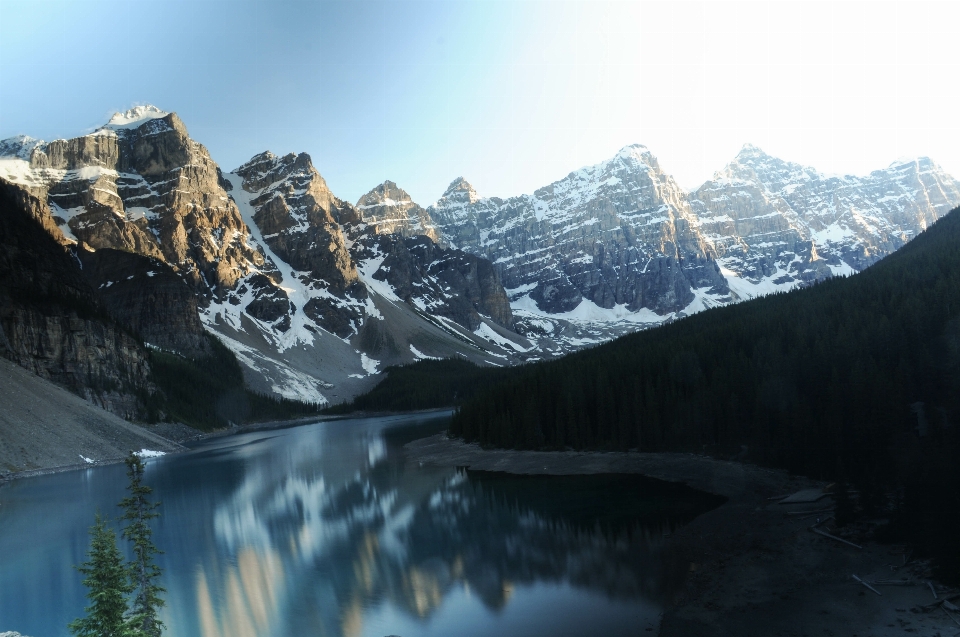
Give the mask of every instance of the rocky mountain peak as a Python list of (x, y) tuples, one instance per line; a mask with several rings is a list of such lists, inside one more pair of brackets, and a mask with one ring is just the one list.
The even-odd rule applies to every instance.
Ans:
[(289, 153), (281, 157), (269, 151), (264, 151), (233, 171), (244, 179), (244, 187), (251, 191), (261, 190), (273, 184), (285, 181), (298, 180), (304, 184), (309, 183), (314, 193), (318, 195), (331, 193), (325, 181), (313, 165), (310, 155), (306, 153)]
[(771, 185), (776, 184), (782, 185), (821, 177), (814, 169), (780, 159), (765, 152), (757, 146), (748, 143), (744, 145), (735, 157), (722, 169), (714, 174), (714, 180), (730, 179), (763, 182)]
[(452, 181), (443, 194), (442, 198), (451, 200), (469, 202), (471, 203), (479, 199), (475, 189), (466, 179), (461, 176)]
[(406, 237), (427, 236), (435, 243), (446, 245), (428, 212), (412, 200), (411, 196), (394, 182), (387, 180), (361, 197), (356, 204), (364, 222), (373, 226), (378, 234), (400, 234)]
[(10, 157), (29, 161), (32, 150), (45, 144), (43, 140), (36, 139), (26, 135), (18, 135), (7, 139), (0, 140), (0, 157)]
[(407, 192), (398, 187), (396, 183), (389, 180), (386, 180), (361, 197), (355, 205), (362, 210), (374, 207), (385, 206), (392, 206), (415, 205)]
[(747, 157), (770, 156), (759, 147), (749, 142), (744, 144), (736, 157)]
[(151, 120), (164, 118), (171, 114), (152, 105), (147, 104), (136, 106), (124, 112), (116, 112), (110, 119), (106, 125), (102, 128), (114, 130), (119, 130), (132, 128), (136, 128)]
[(886, 170), (876, 171), (871, 174), (888, 172), (907, 173), (919, 173), (931, 171), (943, 173), (943, 169), (929, 157), (923, 156), (919, 157), (911, 157), (899, 158), (890, 163)]
[(622, 148), (613, 159), (616, 160), (638, 162), (648, 164), (652, 162), (656, 163), (656, 158), (647, 147), (641, 144), (631, 144)]

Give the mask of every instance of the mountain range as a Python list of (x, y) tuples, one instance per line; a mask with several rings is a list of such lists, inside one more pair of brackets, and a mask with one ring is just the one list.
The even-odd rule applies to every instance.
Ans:
[[(96, 306), (143, 343), (117, 333), (92, 344), (83, 327), (54, 330), (37, 315), (9, 310), (0, 314), (4, 355), (27, 368), (84, 391), (88, 398), (128, 417), (136, 415), (131, 396), (148, 384), (137, 347), (152, 348), (195, 358), (209, 353), (208, 332), (216, 335), (242, 362), (245, 381), (254, 391), (319, 403), (339, 402), (371, 388), (385, 367), (424, 359), (458, 357), (484, 365), (510, 365), (557, 356), (644, 327), (657, 325), (709, 308), (860, 271), (900, 247), (960, 203), (960, 183), (927, 158), (899, 162), (865, 176), (831, 176), (772, 157), (750, 144), (695, 192), (684, 192), (645, 146), (627, 146), (608, 161), (579, 170), (530, 194), (506, 199), (480, 196), (464, 178), (455, 179), (437, 202), (423, 208), (394, 182), (385, 181), (352, 204), (335, 197), (307, 154), (260, 153), (236, 169), (224, 173), (176, 114), (142, 105), (115, 116), (91, 134), (49, 143), (23, 136), (0, 141), (0, 186), (13, 205), (34, 219), (69, 258), (71, 298), (89, 296)], [(122, 344), (123, 357), (93, 356), (91, 360), (119, 360), (122, 376), (88, 361), (81, 379), (78, 370), (91, 348), (110, 349), (108, 340)], [(97, 375), (115, 380), (94, 387)]]

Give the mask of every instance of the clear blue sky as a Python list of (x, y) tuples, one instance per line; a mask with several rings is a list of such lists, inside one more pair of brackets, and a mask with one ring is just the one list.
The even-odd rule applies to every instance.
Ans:
[(465, 176), (483, 194), (505, 196), (528, 192), (584, 165), (603, 160), (628, 143), (645, 143), (682, 185), (695, 187), (734, 156), (744, 142), (756, 143), (769, 152), (831, 172), (865, 173), (903, 156), (929, 155), (960, 177), (960, 128), (958, 120), (960, 53), (953, 30), (960, 21), (960, 3), (680, 3), (520, 1), (351, 2), (206, 0), (0, 1), (0, 138), (22, 133), (45, 139), (74, 136), (104, 123), (112, 112), (147, 102), (179, 113), (194, 138), (206, 145), (219, 165), (228, 171), (262, 150), (308, 152), (336, 195), (352, 201), (386, 178), (396, 181), (426, 206), (457, 176)]

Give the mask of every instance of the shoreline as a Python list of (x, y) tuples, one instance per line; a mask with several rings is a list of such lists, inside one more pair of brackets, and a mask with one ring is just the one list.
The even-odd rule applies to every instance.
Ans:
[[(166, 456), (191, 450), (189, 444), (215, 438), (253, 432), (289, 428), (310, 424), (348, 419), (436, 413), (451, 410), (451, 408), (435, 408), (408, 412), (355, 412), (348, 414), (306, 416), (287, 420), (265, 421), (240, 425), (235, 427), (206, 431), (196, 429), (180, 423), (159, 423), (155, 425), (147, 425), (126, 421), (130, 424), (163, 438), (178, 449), (164, 452)], [(0, 473), (0, 486), (18, 480), (28, 478), (112, 465), (122, 463), (126, 456), (98, 460), (91, 463), (75, 463), (45, 467), (14, 472)], [(170, 436), (157, 433), (156, 429), (179, 430), (179, 435)]]
[[(938, 605), (944, 598), (960, 593), (938, 585), (939, 601), (931, 595), (929, 563), (907, 559), (908, 546), (882, 545), (868, 539), (872, 526), (862, 521), (839, 529), (831, 525), (830, 501), (829, 493), (812, 502), (782, 503), (777, 498), (807, 490), (821, 491), (828, 485), (783, 471), (684, 453), (601, 452), (490, 450), (439, 434), (410, 442), (404, 447), (409, 461), (519, 474), (580, 475), (603, 473), (634, 473), (674, 482), (726, 497), (728, 502), (699, 516), (672, 535), (662, 557), (687, 573), (686, 579), (666, 602), (657, 634), (667, 637), (738, 637), (778, 635), (851, 635), (885, 637), (907, 633), (947, 637), (959, 634), (960, 628)], [(879, 596), (854, 580), (853, 574), (868, 582), (907, 578), (911, 586), (876, 586)], [(859, 545), (859, 549), (816, 533), (823, 531)]]

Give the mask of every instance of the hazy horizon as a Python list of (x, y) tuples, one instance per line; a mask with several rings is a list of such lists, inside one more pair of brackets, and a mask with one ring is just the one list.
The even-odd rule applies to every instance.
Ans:
[(644, 144), (685, 189), (695, 188), (732, 159), (749, 142), (773, 155), (829, 173), (864, 175), (903, 157), (929, 156), (951, 174), (960, 175), (959, 127), (951, 107), (960, 90), (950, 78), (960, 59), (947, 38), (960, 9), (949, 3), (795, 3), (461, 2), (197, 2), (1, 1), (0, 14), (7, 36), (0, 44), (0, 138), (22, 133), (48, 140), (79, 135), (105, 123), (112, 113), (146, 102), (181, 115), (193, 138), (205, 145), (222, 168), (229, 171), (259, 152), (308, 152), (336, 195), (352, 202), (384, 180), (394, 181), (424, 206), (434, 202), (456, 176), (467, 178), (481, 195), (505, 197), (528, 193), (579, 168), (605, 160), (630, 143)]

